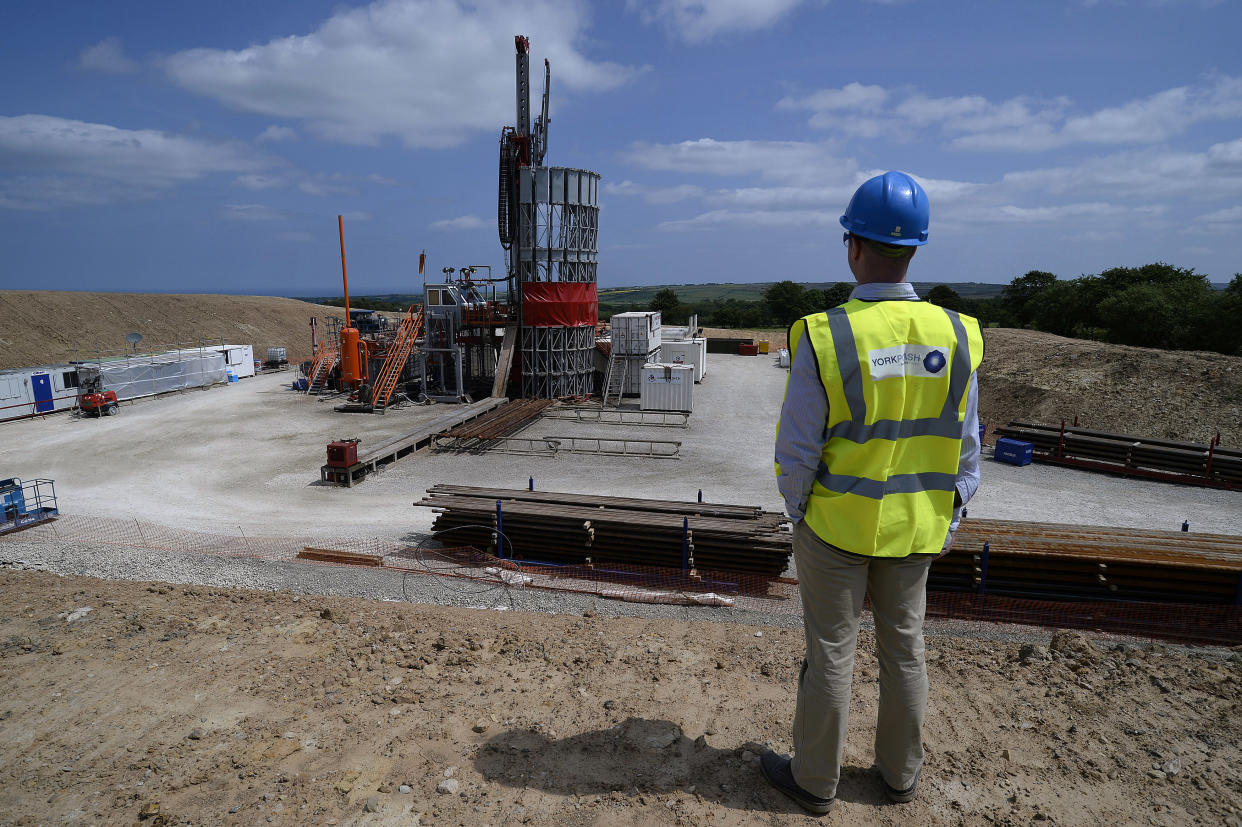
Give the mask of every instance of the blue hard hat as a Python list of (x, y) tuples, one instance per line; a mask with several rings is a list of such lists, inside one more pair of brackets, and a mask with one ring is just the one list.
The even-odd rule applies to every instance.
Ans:
[(921, 246), (928, 240), (929, 202), (926, 193), (918, 182), (904, 172), (890, 171), (865, 181), (853, 195), (840, 222), (850, 233), (881, 242), (902, 246)]

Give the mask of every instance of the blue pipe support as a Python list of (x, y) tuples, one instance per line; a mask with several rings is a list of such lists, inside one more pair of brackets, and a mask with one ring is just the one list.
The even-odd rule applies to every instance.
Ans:
[(982, 549), (979, 593), (986, 593), (986, 585), (988, 570), (990, 547), (990, 542), (985, 542)]
[(683, 557), (683, 571), (688, 570), (688, 518), (683, 516), (683, 541), (682, 545)]
[(505, 555), (504, 550), (503, 522), (502, 503), (500, 500), (496, 500), (496, 507), (497, 548), (498, 556), (503, 559)]

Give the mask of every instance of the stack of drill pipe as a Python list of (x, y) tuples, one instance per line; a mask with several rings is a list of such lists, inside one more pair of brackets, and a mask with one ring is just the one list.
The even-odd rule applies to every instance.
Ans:
[[(1029, 598), (1155, 602), (1228, 605), (1237, 599), (1242, 571), (1242, 538), (1229, 535), (970, 519), (962, 524), (952, 553), (934, 562), (929, 579), (929, 589), (959, 591), (977, 591)], [(983, 544), (989, 544), (984, 580)]]
[(754, 507), (664, 501), (455, 486), (436, 486), (417, 504), (439, 510), (433, 529), (438, 532), (457, 529), (450, 535), (453, 543), (469, 543), (484, 549), (492, 547), (497, 499), (502, 502), (503, 532), (507, 541), (506, 553), (523, 559), (572, 564), (625, 564), (674, 569), (683, 568), (683, 518), (688, 518), (696, 569), (744, 573), (768, 580), (782, 576), (792, 551), (790, 535), (779, 527), (787, 518)]
[(1210, 478), (1233, 483), (1242, 482), (1242, 451), (1217, 447), (1210, 450), (1208, 445), (1119, 434), (1067, 426), (1064, 432), (1064, 444), (1061, 446), (1061, 426), (1016, 421), (996, 430), (996, 434), (1032, 443), (1036, 452), (1055, 455), (1059, 449), (1065, 457), (1102, 461), (1130, 468), (1142, 468), (1200, 477), (1209, 475), (1208, 461), (1211, 454)]
[(512, 401), (472, 421), (453, 427), (441, 435), (462, 440), (488, 440), (506, 437), (520, 430), (539, 416), (544, 409), (555, 403), (555, 400), (539, 399), (513, 400)]
[(784, 515), (772, 512), (766, 512), (757, 506), (708, 503), (696, 503), (635, 498), (604, 496), (563, 492), (551, 492), (438, 484), (427, 490), (430, 495), (454, 495), (487, 498), (493, 502), (497, 499), (631, 510), (667, 513), (690, 516), (718, 517), (761, 521), (773, 528), (789, 520)]

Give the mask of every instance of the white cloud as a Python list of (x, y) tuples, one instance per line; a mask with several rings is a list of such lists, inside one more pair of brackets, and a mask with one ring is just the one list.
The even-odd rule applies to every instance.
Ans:
[(603, 191), (608, 194), (635, 197), (639, 197), (648, 203), (657, 204), (667, 204), (694, 198), (701, 197), (704, 193), (704, 189), (698, 185), (685, 184), (667, 187), (652, 187), (634, 182), (630, 180), (626, 180), (619, 183), (605, 182)]
[(1215, 223), (1242, 223), (1242, 205), (1235, 205), (1235, 206), (1219, 210), (1199, 216), (1196, 220), (1199, 221)]
[(758, 30), (770, 27), (800, 6), (805, 4), (806, 0), (627, 0), (626, 9), (636, 14), (644, 24), (661, 26), (677, 37), (689, 43), (701, 43), (723, 33)]
[(889, 92), (879, 85), (864, 85), (853, 81), (840, 89), (832, 88), (819, 90), (801, 98), (787, 97), (778, 102), (777, 107), (786, 110), (798, 110), (805, 109), (820, 113), (829, 113), (843, 110), (856, 111), (875, 111), (889, 98)]
[(272, 125), (267, 128), (254, 139), (258, 143), (288, 141), (297, 139), (298, 135), (296, 131), (287, 127), (276, 125)]
[(434, 222), (430, 225), (431, 229), (443, 231), (454, 231), (473, 230), (485, 227), (487, 224), (484, 220), (476, 216), (470, 215), (466, 215), (455, 218), (439, 220)]
[(1221, 209), (1198, 216), (1187, 223), (1184, 230), (1189, 235), (1237, 235), (1242, 229), (1242, 205), (1236, 205), (1231, 207)]
[(852, 160), (838, 158), (827, 144), (790, 141), (717, 141), (709, 137), (670, 144), (635, 143), (623, 153), (625, 160), (645, 169), (722, 176), (758, 175), (767, 179), (803, 184), (808, 178), (828, 182), (854, 181), (858, 167)]
[(375, 181), (371, 178), (361, 179), (342, 173), (312, 173), (295, 170), (287, 170), (279, 173), (246, 174), (237, 177), (232, 183), (236, 186), (253, 191), (294, 187), (300, 192), (311, 196), (352, 195), (357, 193), (360, 180)]
[(779, 211), (759, 210), (750, 211), (714, 210), (686, 219), (666, 221), (657, 225), (658, 230), (680, 232), (730, 226), (777, 228), (838, 227), (838, 212), (807, 210)]
[(234, 185), (252, 191), (260, 191), (270, 189), (281, 189), (288, 186), (288, 181), (283, 177), (264, 174), (245, 174), (234, 179)]
[(777, 109), (810, 111), (809, 125), (843, 135), (859, 137), (918, 135), (932, 128), (940, 131), (950, 148), (965, 150), (1015, 151), (1040, 151), (1080, 144), (1158, 144), (1183, 133), (1195, 123), (1242, 118), (1242, 78), (1216, 74), (1197, 85), (1176, 87), (1092, 112), (1075, 113), (1072, 100), (1067, 97), (1044, 99), (1024, 95), (996, 102), (979, 95), (934, 98), (911, 90), (891, 90), (852, 83), (840, 88), (822, 89), (801, 97), (786, 97), (777, 102)]
[(1208, 149), (1207, 154), (1208, 164), (1213, 167), (1223, 169), (1227, 168), (1242, 169), (1242, 137), (1233, 141), (1215, 144)]
[(843, 206), (855, 187), (846, 184), (835, 187), (796, 187), (792, 186), (770, 187), (750, 187), (714, 190), (708, 197), (709, 202), (753, 210), (774, 210), (816, 206)]
[(1124, 239), (1124, 234), (1119, 230), (1089, 230), (1084, 232), (1068, 234), (1065, 238), (1071, 241), (1078, 241), (1090, 243), (1111, 243), (1120, 241)]
[(254, 204), (225, 204), (222, 211), (222, 216), (228, 219), (252, 222), (278, 221), (285, 218), (284, 214), (266, 205)]
[(125, 56), (121, 41), (118, 37), (109, 37), (83, 50), (79, 56), (79, 67), (86, 70), (102, 72), (110, 74), (124, 74), (136, 72), (139, 67), (138, 63)]
[(1136, 211), (1129, 208), (1104, 202), (1082, 202), (1045, 206), (1027, 207), (1010, 204), (973, 206), (961, 205), (953, 211), (953, 219), (958, 220), (968, 220), (973, 223), (1018, 224), (1049, 224), (1072, 220), (1111, 218), (1130, 214)]
[(528, 33), (532, 46), (532, 76), (542, 56), (551, 60), (554, 91), (602, 91), (625, 84), (639, 70), (615, 63), (589, 61), (577, 48), (588, 28), (587, 6), (573, 0), (531, 0), (522, 4), (495, 0), (382, 0), (361, 8), (339, 10), (311, 34), (290, 36), (236, 50), (199, 48), (178, 53), (164, 60), (165, 71), (176, 84), (241, 111), (303, 121), (304, 127), (322, 138), (345, 143), (372, 144), (392, 135), (412, 147), (449, 147), (480, 131), (496, 131), (513, 120), (514, 31)]
[(9, 178), (0, 177), (0, 201), (4, 206), (25, 209), (45, 209), (60, 205), (98, 204), (151, 197), (180, 183), (216, 173), (242, 173), (256, 171), (273, 164), (242, 144), (216, 142), (150, 130), (129, 130), (106, 125), (42, 115), (0, 116), (0, 176), (6, 170), (20, 170), (22, 174)]
[(1175, 152), (1152, 149), (1136, 150), (1091, 158), (1074, 165), (1040, 168), (1009, 173), (1003, 176), (998, 185), (1008, 191), (1038, 191), (1055, 195), (1108, 193), (1110, 198), (1167, 198), (1188, 196), (1197, 200), (1224, 197), (1242, 198), (1242, 164), (1232, 165), (1228, 162), (1233, 148), (1228, 144), (1218, 144), (1203, 152)]
[(305, 194), (316, 196), (354, 194), (356, 190), (354, 179), (350, 176), (339, 173), (317, 173), (319, 174), (305, 176), (298, 184), (298, 189)]

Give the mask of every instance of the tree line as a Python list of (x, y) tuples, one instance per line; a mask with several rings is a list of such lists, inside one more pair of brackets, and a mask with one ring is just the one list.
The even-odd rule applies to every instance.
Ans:
[[(984, 326), (1029, 328), (1065, 336), (1164, 349), (1202, 350), (1242, 356), (1242, 274), (1236, 274), (1224, 290), (1216, 290), (1205, 275), (1161, 262), (1135, 267), (1118, 267), (1072, 279), (1061, 279), (1049, 272), (1031, 271), (1012, 280), (996, 298), (964, 298), (946, 284), (936, 285), (923, 298), (935, 304), (975, 316)], [(672, 288), (661, 289), (646, 307), (601, 305), (601, 319), (624, 310), (659, 310), (667, 323), (684, 325), (691, 314), (698, 313), (701, 326), (728, 328), (785, 327), (802, 316), (847, 302), (854, 283), (839, 282), (824, 290), (809, 288), (789, 280), (769, 285), (758, 302), (734, 299), (682, 302)]]

